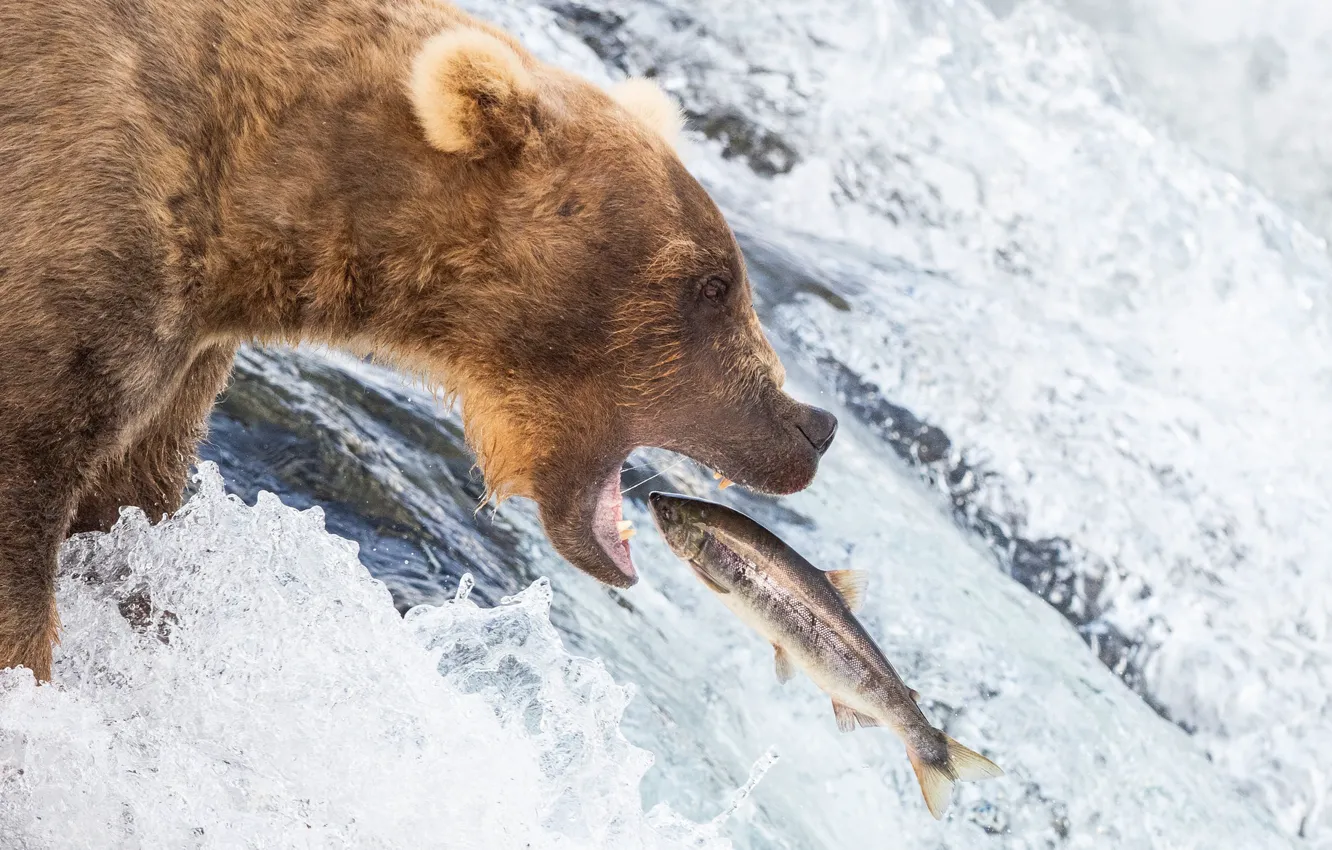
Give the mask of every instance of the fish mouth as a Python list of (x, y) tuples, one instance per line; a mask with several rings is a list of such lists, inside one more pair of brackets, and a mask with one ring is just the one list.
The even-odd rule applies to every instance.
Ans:
[(700, 510), (716, 503), (672, 493), (653, 491), (648, 496), (650, 510), (656, 527), (673, 553), (682, 560), (691, 561), (699, 555), (704, 541), (702, 527), (698, 522)]
[(590, 470), (585, 466), (568, 468), (549, 477), (535, 494), (542, 522), (548, 537), (558, 552), (573, 565), (605, 584), (625, 588), (635, 585), (639, 577), (633, 562), (629, 540), (637, 532), (623, 517), (623, 498), (620, 486), (620, 471), (628, 452), (611, 462), (598, 463)]
[(663, 533), (669, 531), (683, 521), (678, 505), (682, 502), (684, 497), (675, 494), (662, 491), (651, 491), (648, 496), (649, 505), (655, 524)]

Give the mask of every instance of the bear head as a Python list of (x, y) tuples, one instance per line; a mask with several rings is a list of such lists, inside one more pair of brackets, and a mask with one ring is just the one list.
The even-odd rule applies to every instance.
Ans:
[(732, 232), (707, 193), (683, 166), (672, 144), (681, 124), (679, 111), (654, 83), (633, 79), (608, 91), (536, 60), (501, 33), (468, 25), (433, 37), (416, 54), (406, 90), (421, 146), (413, 185), (395, 213), (403, 253), (412, 253), (410, 295), (399, 298), (388, 347), (460, 399), (468, 437), (493, 497), (523, 495), (535, 500), (551, 543), (573, 564), (611, 586), (636, 582), (628, 541), (619, 539), (621, 465), (636, 447), (655, 446), (679, 452), (756, 491), (783, 495), (808, 486), (837, 426), (833, 416), (783, 393), (784, 371), (759, 325), (742, 256)]

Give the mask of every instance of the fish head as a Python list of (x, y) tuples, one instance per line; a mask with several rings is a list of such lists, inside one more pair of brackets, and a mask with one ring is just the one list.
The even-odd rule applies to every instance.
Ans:
[(655, 523), (674, 554), (683, 560), (690, 561), (698, 556), (704, 544), (708, 529), (708, 508), (713, 505), (709, 502), (680, 495), (653, 491), (649, 496), (649, 502)]

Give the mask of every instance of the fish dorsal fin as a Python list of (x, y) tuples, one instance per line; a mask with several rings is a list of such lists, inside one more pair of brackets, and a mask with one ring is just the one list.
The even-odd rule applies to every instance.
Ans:
[(838, 702), (834, 699), (832, 703), (838, 729), (843, 732), (853, 731), (857, 726), (864, 727), (876, 727), (882, 725), (878, 720), (858, 712), (851, 708)]
[(865, 592), (869, 579), (869, 573), (865, 571), (848, 569), (844, 570), (826, 571), (825, 576), (842, 597), (852, 612), (858, 611), (863, 605)]
[(784, 684), (794, 677), (796, 671), (790, 657), (780, 645), (774, 645), (775, 661), (775, 667), (776, 673), (779, 683)]

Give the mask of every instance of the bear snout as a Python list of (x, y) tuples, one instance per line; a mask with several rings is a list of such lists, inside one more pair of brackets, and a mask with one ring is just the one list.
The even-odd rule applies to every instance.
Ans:
[(824, 455), (831, 444), (837, 432), (838, 422), (834, 415), (824, 410), (815, 407), (802, 405), (802, 409), (796, 423), (796, 427), (814, 448), (820, 457)]

